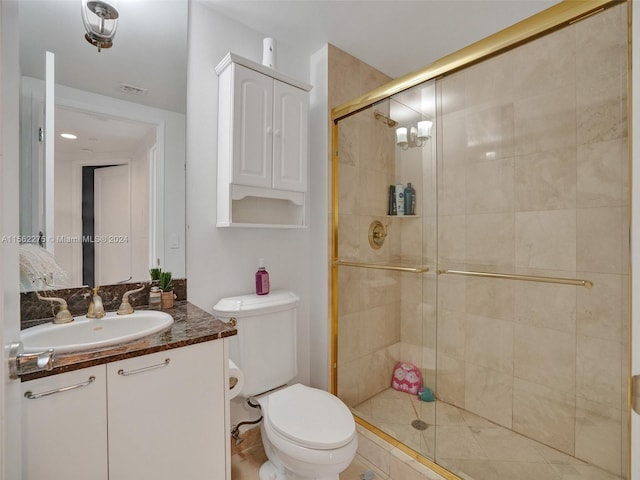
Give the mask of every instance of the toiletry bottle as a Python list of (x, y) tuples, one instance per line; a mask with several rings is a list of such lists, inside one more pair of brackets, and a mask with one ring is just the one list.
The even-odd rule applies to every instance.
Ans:
[(404, 185), (400, 184), (395, 185), (396, 208), (396, 214), (399, 216), (404, 215), (405, 211), (404, 190)]
[(156, 310), (161, 310), (161, 289), (157, 286), (152, 286), (150, 290), (149, 299), (149, 309)]
[(397, 215), (396, 208), (395, 186), (395, 185), (390, 185), (389, 190), (388, 211), (388, 215)]
[(409, 182), (404, 191), (404, 199), (405, 215), (415, 215), (416, 198), (416, 194), (415, 190)]
[(256, 294), (261, 295), (265, 295), (269, 293), (269, 275), (264, 266), (264, 260), (259, 258), (259, 263), (258, 270), (255, 275), (256, 287)]

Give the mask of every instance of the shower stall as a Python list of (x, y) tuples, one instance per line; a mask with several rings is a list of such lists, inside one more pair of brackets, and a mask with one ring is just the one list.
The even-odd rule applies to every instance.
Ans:
[[(629, 439), (628, 413), (629, 351), (629, 161), (627, 103), (628, 77), (627, 2), (599, 2), (604, 9), (579, 21), (558, 21), (550, 31), (536, 31), (505, 48), (500, 36), (439, 62), (411, 80), (403, 80), (334, 109), (333, 208), (333, 389), (366, 428), (392, 439), (445, 477), (481, 480), (542, 479), (619, 479), (628, 477)], [(397, 364), (417, 368), (425, 393), (419, 396), (391, 386)], [(410, 185), (415, 192), (413, 213), (399, 196)], [(524, 26), (511, 27), (520, 32), (542, 23), (534, 17)]]

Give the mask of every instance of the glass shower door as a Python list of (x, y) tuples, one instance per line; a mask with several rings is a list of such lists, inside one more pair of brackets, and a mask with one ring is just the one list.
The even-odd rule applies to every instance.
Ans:
[(337, 393), (358, 417), (427, 458), (434, 458), (435, 438), (436, 286), (436, 216), (434, 119), (435, 115), (435, 86), (429, 83), (340, 120), (338, 146), (338, 239), (337, 244), (338, 352)]

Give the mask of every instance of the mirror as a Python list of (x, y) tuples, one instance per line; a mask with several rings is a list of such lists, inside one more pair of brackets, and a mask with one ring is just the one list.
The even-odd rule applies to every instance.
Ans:
[[(50, 288), (88, 284), (93, 286), (129, 281), (148, 280), (149, 267), (158, 266), (173, 273), (174, 278), (185, 277), (185, 127), (188, 0), (142, 0), (113, 2), (120, 14), (112, 47), (99, 50), (85, 39), (80, 0), (31, 0), (19, 3), (20, 33), (20, 66), (22, 75), (20, 188), (20, 241), (31, 244), (21, 250), (21, 262), (31, 265), (30, 277), (37, 277), (36, 286), (29, 281), (22, 283), (23, 290), (42, 288), (44, 279)], [(42, 125), (46, 50), (55, 54), (55, 180), (53, 233), (45, 229), (44, 149), (39, 137)], [(52, 275), (51, 261), (42, 261), (37, 245), (48, 249), (65, 274)], [(62, 138), (61, 133), (73, 133), (77, 138), (73, 140)]]

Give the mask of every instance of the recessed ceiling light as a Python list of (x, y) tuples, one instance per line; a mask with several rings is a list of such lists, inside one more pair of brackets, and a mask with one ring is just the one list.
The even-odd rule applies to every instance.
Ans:
[(77, 136), (73, 134), (69, 133), (61, 133), (60, 136), (66, 139), (70, 139), (74, 140), (77, 139)]

